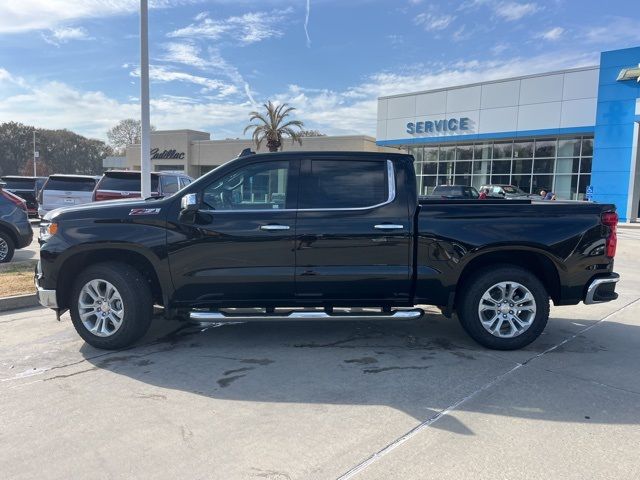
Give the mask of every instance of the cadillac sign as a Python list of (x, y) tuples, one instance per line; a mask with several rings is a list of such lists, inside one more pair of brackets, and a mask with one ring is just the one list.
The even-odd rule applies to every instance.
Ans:
[(154, 148), (150, 151), (152, 160), (158, 159), (162, 159), (183, 160), (185, 157), (185, 153), (176, 151), (175, 149), (167, 150), (166, 149), (161, 152), (160, 153), (159, 148)]

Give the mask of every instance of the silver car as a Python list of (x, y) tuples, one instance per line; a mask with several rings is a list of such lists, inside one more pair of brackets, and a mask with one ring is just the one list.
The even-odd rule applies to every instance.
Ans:
[(59, 208), (64, 208), (91, 202), (93, 191), (100, 177), (88, 175), (78, 175), (57, 174), (49, 176), (42, 189), (40, 195), (38, 213), (40, 217), (44, 217), (49, 211)]

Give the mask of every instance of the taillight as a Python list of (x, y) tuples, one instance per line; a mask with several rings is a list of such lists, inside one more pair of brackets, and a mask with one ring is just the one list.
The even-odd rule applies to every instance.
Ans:
[(612, 258), (615, 256), (617, 244), (617, 226), (619, 218), (616, 212), (609, 211), (602, 214), (601, 219), (602, 224), (609, 227), (609, 233), (606, 239), (606, 257)]
[(21, 198), (16, 195), (4, 190), (0, 190), (0, 195), (7, 199), (26, 212), (27, 212), (27, 207), (25, 201)]

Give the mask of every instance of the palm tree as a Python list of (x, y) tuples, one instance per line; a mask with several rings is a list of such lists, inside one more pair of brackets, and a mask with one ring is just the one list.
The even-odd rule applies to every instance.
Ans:
[(285, 103), (278, 106), (274, 105), (270, 100), (264, 106), (266, 110), (266, 116), (256, 111), (250, 112), (250, 123), (257, 119), (258, 123), (251, 123), (245, 127), (244, 133), (253, 128), (252, 138), (258, 150), (263, 142), (266, 138), (267, 147), (270, 152), (276, 152), (282, 147), (282, 140), (285, 136), (291, 138), (292, 143), (297, 142), (302, 146), (301, 133), (304, 125), (302, 121), (296, 120), (286, 120), (290, 113), (296, 109)]

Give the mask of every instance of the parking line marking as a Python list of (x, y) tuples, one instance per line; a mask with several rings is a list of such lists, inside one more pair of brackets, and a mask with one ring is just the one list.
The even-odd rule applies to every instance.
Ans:
[(581, 330), (559, 343), (528, 359), (521, 363), (516, 364), (513, 368), (499, 375), (492, 380), (461, 399), (455, 402), (434, 416), (426, 420), (415, 427), (383, 448), (373, 454), (337, 478), (337, 480), (347, 480), (353, 478), (369, 466), (400, 446), (416, 435), (479, 394), (497, 384), (503, 379), (530, 363), (530, 362), (547, 354), (566, 344), (580, 335), (592, 329), (606, 320), (633, 305), (640, 302), (640, 298), (637, 298), (599, 320), (593, 324)]

